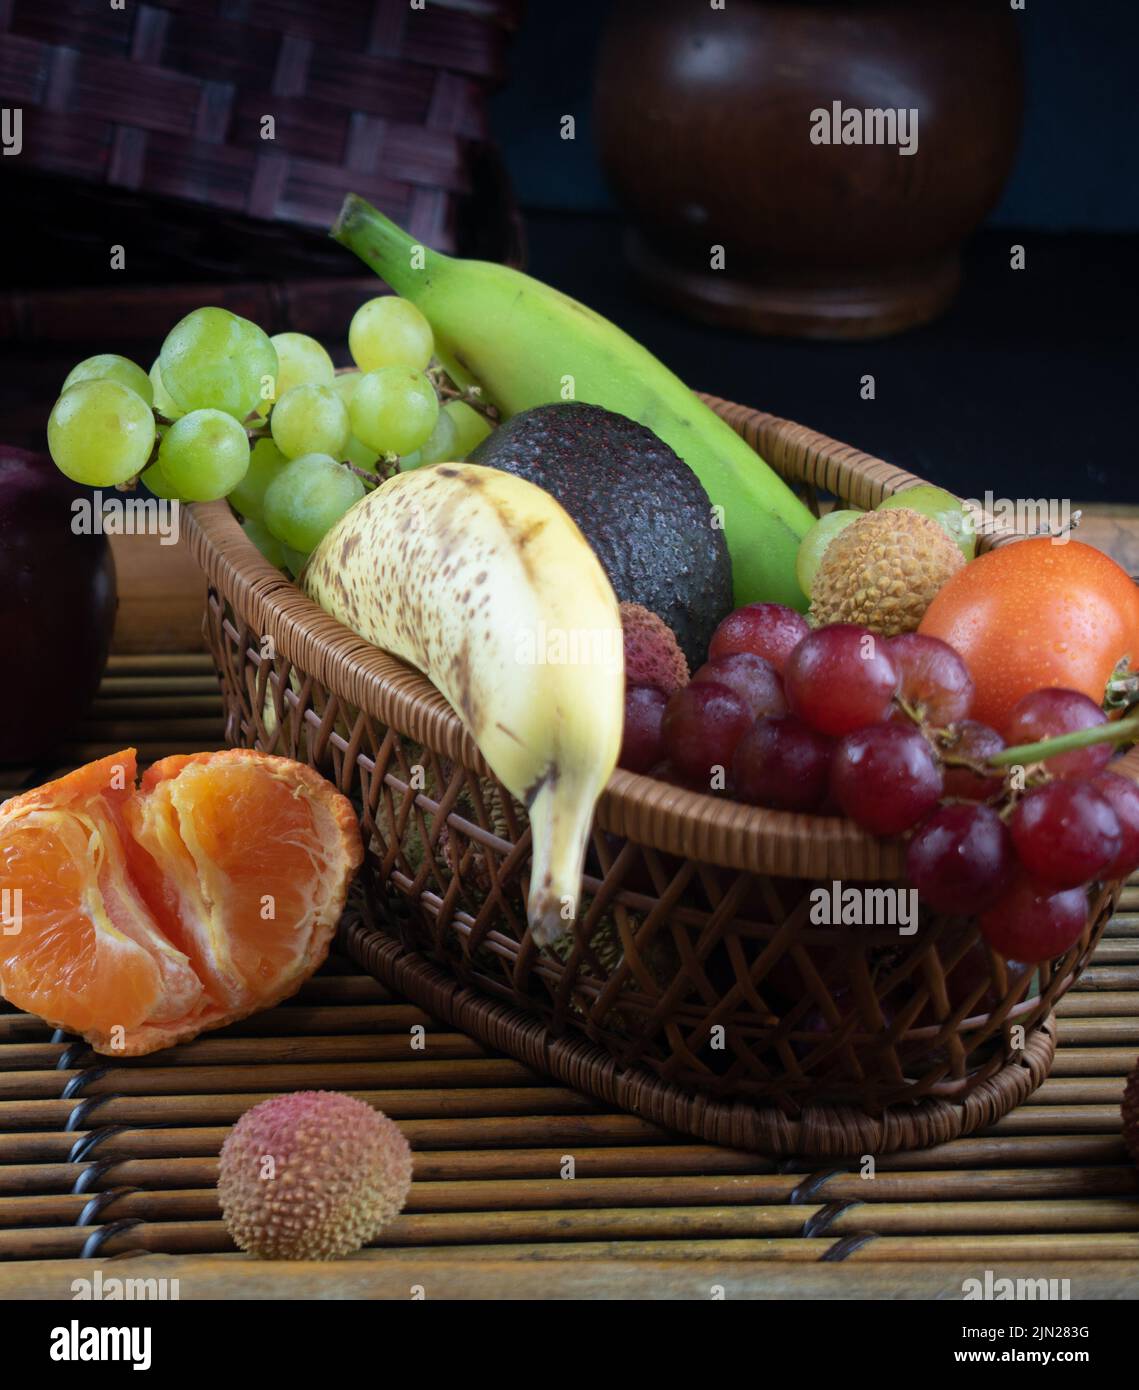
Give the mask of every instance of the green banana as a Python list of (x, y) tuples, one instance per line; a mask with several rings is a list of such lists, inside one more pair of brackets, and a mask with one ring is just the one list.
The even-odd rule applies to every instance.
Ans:
[(527, 909), (534, 940), (541, 947), (569, 931), (577, 912), (584, 858), (595, 804), (617, 762), (624, 722), (624, 643), (618, 603), (603, 568), (577, 526), (551, 495), (525, 479), (470, 463), (446, 463), (395, 475), (351, 508), (322, 539), (301, 576), (305, 590), (322, 608), (368, 641), (412, 663), (427, 675), (456, 710), (498, 779), (528, 808), (532, 835), (532, 867)]
[(585, 306), (521, 272), (498, 264), (452, 258), (422, 246), (363, 199), (349, 194), (331, 233), (399, 293), (419, 306), (434, 330), (437, 356), (458, 384), (481, 386), (487, 398), (507, 415), (563, 399), (576, 399), (618, 412), (650, 428), (693, 469), (720, 513), (733, 568), (735, 602), (777, 601), (805, 611), (807, 603), (795, 576), (799, 541), (815, 521), (806, 507), (748, 445), (655, 357), (620, 329)]

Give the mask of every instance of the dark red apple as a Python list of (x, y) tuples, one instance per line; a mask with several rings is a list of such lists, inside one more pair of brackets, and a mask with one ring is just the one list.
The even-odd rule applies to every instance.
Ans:
[(0, 445), (0, 763), (29, 763), (51, 751), (87, 713), (100, 681), (109, 650), (117, 602), (113, 557), (106, 535), (76, 534), (73, 502), (92, 496), (62, 477), (48, 456)]

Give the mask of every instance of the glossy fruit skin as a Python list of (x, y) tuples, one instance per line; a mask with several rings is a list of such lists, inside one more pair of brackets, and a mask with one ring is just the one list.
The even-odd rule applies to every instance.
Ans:
[(935, 912), (967, 917), (990, 905), (1011, 882), (1017, 862), (1012, 837), (998, 814), (985, 805), (956, 804), (939, 807), (917, 828), (907, 847), (906, 875), (924, 903)]
[(663, 720), (668, 698), (657, 688), (644, 686), (628, 686), (625, 697), (625, 716), (621, 749), (618, 759), (618, 766), (637, 773), (646, 773), (663, 758)]
[(1080, 690), (1098, 706), (1103, 701), (1106, 684), (1123, 657), (1139, 662), (1139, 589), (1121, 567), (1100, 550), (1072, 539), (1060, 545), (1045, 537), (1008, 543), (984, 554), (958, 572), (940, 590), (919, 625), (919, 632), (944, 639), (963, 657), (977, 685), (972, 717), (1001, 730), (1016, 701), (1044, 685)]
[(840, 740), (833, 755), (830, 778), (830, 792), (842, 812), (863, 828), (879, 836), (897, 835), (913, 826), (936, 806), (943, 792), (942, 772), (925, 737), (916, 729), (894, 724), (878, 724), (852, 732)]
[(733, 781), (737, 799), (757, 805), (786, 811), (813, 812), (820, 809), (827, 791), (833, 742), (790, 714), (759, 719), (736, 746), (733, 762)]
[(1017, 804), (1009, 821), (1012, 837), (1024, 869), (1037, 883), (1047, 885), (1054, 890), (1078, 887), (1102, 876), (1122, 848), (1122, 831), (1112, 806), (1089, 781), (1077, 780), (1050, 782), (1027, 793)]
[(876, 510), (899, 508), (913, 510), (938, 522), (961, 550), (967, 562), (975, 558), (976, 540), (971, 517), (959, 499), (945, 490), (929, 484), (921, 484), (892, 495), (881, 503)]
[(750, 652), (767, 660), (782, 674), (789, 656), (810, 630), (807, 620), (793, 609), (774, 603), (752, 603), (736, 609), (721, 621), (709, 643), (709, 659), (713, 660), (738, 652)]
[[(954, 726), (952, 739), (941, 746), (945, 757), (959, 756), (981, 764), (1007, 747), (1005, 741), (997, 731), (975, 720), (963, 720)], [(944, 765), (944, 797), (978, 801), (988, 800), (1000, 794), (1004, 785), (1004, 775), (983, 776), (966, 767), (950, 765), (947, 761)]]
[(751, 653), (740, 652), (709, 661), (699, 668), (692, 678), (693, 682), (715, 681), (732, 689), (743, 699), (756, 719), (784, 714), (787, 707), (782, 681), (770, 662)]
[(888, 718), (898, 683), (898, 671), (888, 652), (886, 640), (857, 625), (835, 624), (813, 630), (795, 647), (784, 669), (784, 684), (789, 710), (821, 733), (837, 738)]
[(0, 451), (0, 628), (3, 637), (4, 680), (0, 681), (0, 763), (28, 763), (40, 758), (66, 737), (86, 713), (98, 687), (108, 656), (117, 603), (114, 560), (106, 535), (76, 535), (72, 529), (72, 502), (92, 496), (63, 477), (47, 456), (4, 446)]
[(981, 933), (992, 948), (1006, 958), (1033, 964), (1053, 959), (1063, 954), (1079, 940), (1087, 922), (1088, 904), (1086, 891), (1080, 887), (1053, 893), (1041, 889), (1025, 876), (1019, 876), (991, 908), (980, 915)]
[(889, 639), (887, 649), (899, 672), (899, 697), (934, 727), (945, 727), (967, 718), (971, 711), (974, 694), (974, 684), (965, 663), (953, 649), (938, 639), (916, 633), (903, 633)]
[(753, 723), (751, 712), (742, 698), (727, 686), (708, 681), (686, 686), (671, 696), (664, 716), (663, 729), (665, 750), (669, 760), (683, 777), (709, 792), (716, 768), (722, 768), (726, 774), (731, 767), (736, 746)]
[[(1057, 688), (1036, 690), (1024, 697), (1014, 706), (1002, 730), (1007, 747), (1025, 745), (1061, 734), (1105, 725), (1108, 719), (1102, 709), (1080, 692)], [(1104, 743), (1070, 751), (1046, 760), (1043, 766), (1056, 778), (1093, 776), (1105, 766), (1115, 751), (1112, 745)]]
[(1105, 879), (1125, 879), (1139, 867), (1139, 784), (1107, 768), (1092, 779), (1092, 784), (1111, 806), (1116, 815), (1121, 831), (1121, 842), (1119, 852), (1103, 871)]

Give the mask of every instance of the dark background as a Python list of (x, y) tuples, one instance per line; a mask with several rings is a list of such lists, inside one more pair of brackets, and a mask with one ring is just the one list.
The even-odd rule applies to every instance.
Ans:
[[(964, 288), (949, 313), (933, 324), (881, 341), (832, 344), (766, 339), (696, 324), (645, 302), (620, 259), (620, 220), (604, 184), (593, 141), (591, 107), (592, 66), (608, 5), (602, 0), (532, 3), (513, 49), (511, 82), (493, 101), (495, 128), (528, 223), (530, 270), (617, 320), (695, 386), (805, 423), (967, 495), (1054, 496), (1080, 501), (1139, 502), (1139, 466), (1130, 430), (1139, 358), (1134, 345), (1139, 306), (1139, 172), (1135, 53), (1139, 43), (1139, 5), (1132, 0), (1029, 0), (1017, 19), (1024, 29), (1026, 108), (1019, 157), (999, 205), (966, 249)], [(564, 113), (576, 115), (577, 140), (560, 141), (557, 124)], [(1016, 242), (1026, 247), (1026, 270), (1011, 272), (1009, 247)], [(860, 379), (866, 372), (876, 376), (876, 400), (860, 399)]]

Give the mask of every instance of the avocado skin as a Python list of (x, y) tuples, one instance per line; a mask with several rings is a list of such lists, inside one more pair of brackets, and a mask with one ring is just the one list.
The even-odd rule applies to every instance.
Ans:
[(469, 461), (521, 476), (548, 491), (575, 520), (603, 565), (619, 600), (638, 603), (659, 615), (671, 627), (692, 669), (704, 664), (715, 627), (732, 608), (732, 582), (730, 560), (723, 529), (712, 526), (712, 504), (701, 482), (679, 456), (645, 426), (600, 406), (569, 402), (535, 407), (506, 420), (469, 455)]

